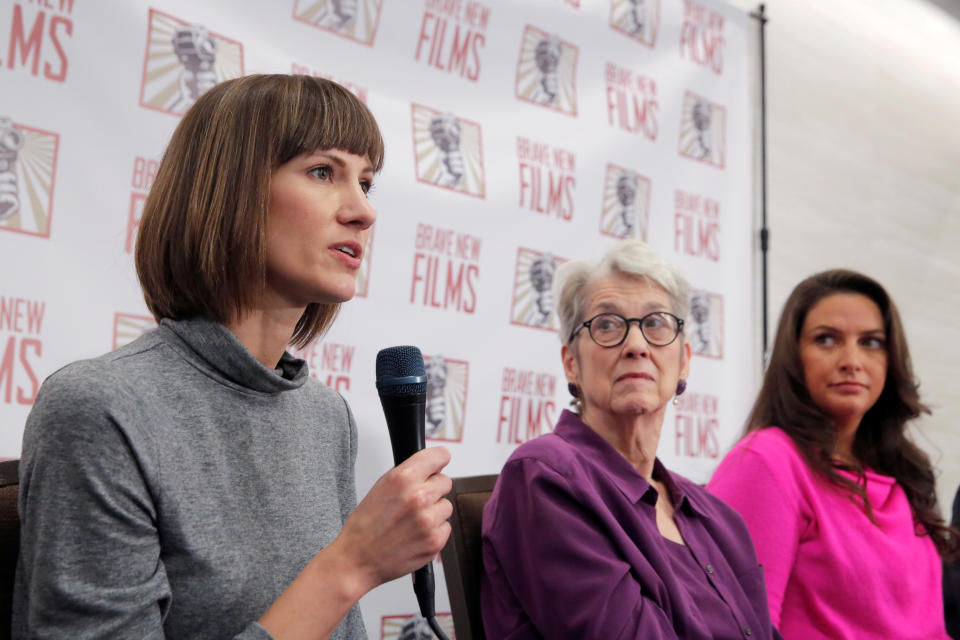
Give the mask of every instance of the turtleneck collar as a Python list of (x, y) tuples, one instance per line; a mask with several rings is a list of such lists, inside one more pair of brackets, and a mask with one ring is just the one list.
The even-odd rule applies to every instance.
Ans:
[(284, 353), (276, 369), (268, 369), (253, 356), (232, 332), (223, 325), (205, 316), (181, 320), (163, 319), (158, 330), (167, 334), (168, 341), (192, 363), (212, 377), (222, 382), (248, 390), (265, 393), (275, 393), (300, 388), (308, 379), (308, 368), (305, 361), (294, 357), (287, 352)]

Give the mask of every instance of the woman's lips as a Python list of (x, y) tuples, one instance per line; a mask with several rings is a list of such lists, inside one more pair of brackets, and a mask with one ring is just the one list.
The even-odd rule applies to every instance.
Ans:
[(617, 378), (617, 381), (621, 381), (635, 379), (642, 380), (655, 381), (652, 375), (645, 372), (631, 372), (622, 375)]
[[(359, 244), (351, 242), (336, 244), (330, 248), (337, 258), (350, 267), (354, 269), (359, 269), (362, 259), (362, 248)], [(344, 251), (345, 248), (349, 251)]]
[(853, 381), (844, 381), (846, 382), (831, 383), (828, 387), (841, 392), (857, 392), (867, 389), (866, 385), (862, 383)]

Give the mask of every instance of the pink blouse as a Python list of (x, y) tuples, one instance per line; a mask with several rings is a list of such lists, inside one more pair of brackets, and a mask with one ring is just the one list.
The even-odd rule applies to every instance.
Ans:
[(749, 434), (724, 458), (707, 488), (743, 515), (765, 573), (771, 617), (786, 639), (929, 639), (946, 640), (941, 588), (942, 563), (929, 536), (917, 536), (912, 511), (904, 491), (892, 477), (866, 471), (866, 489), (877, 524), (869, 520), (859, 499), (831, 484), (808, 466), (791, 438), (780, 428), (770, 427)]

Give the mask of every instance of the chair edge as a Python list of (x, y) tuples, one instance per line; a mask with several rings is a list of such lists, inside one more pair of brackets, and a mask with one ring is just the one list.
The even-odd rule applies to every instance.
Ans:
[[(441, 553), (444, 568), (444, 572), (454, 625), (458, 640), (478, 640), (484, 636), (474, 637), (474, 627), (469, 616), (469, 606), (461, 575), (457, 575), (453, 572), (463, 574), (459, 559), (465, 548), (465, 543), (462, 536), (461, 518), (457, 503), (456, 497), (461, 494), (492, 491), (499, 474), (489, 474), (487, 475), (453, 478), (453, 487), (447, 497), (453, 503), (454, 507), (451, 517), (451, 534)], [(480, 626), (478, 630), (482, 630), (482, 622), (478, 620), (474, 623)]]

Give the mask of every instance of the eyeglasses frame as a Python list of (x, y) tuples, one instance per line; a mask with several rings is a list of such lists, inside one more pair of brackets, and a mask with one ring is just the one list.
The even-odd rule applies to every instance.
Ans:
[[(639, 330), (645, 341), (652, 346), (664, 347), (672, 344), (682, 332), (685, 325), (685, 320), (670, 312), (664, 311), (653, 311), (641, 317), (628, 318), (616, 312), (603, 312), (599, 313), (587, 320), (580, 323), (572, 332), (569, 341), (572, 342), (582, 328), (587, 328), (591, 340), (601, 348), (614, 348), (623, 344), (629, 334), (631, 323), (636, 322)], [(617, 343), (610, 345), (603, 345), (597, 342), (590, 330), (591, 323), (599, 317), (607, 315), (611, 315), (621, 318), (625, 323), (626, 328), (621, 339)], [(642, 327), (643, 321), (653, 315), (666, 315), (672, 317), (676, 322), (677, 326), (675, 334), (671, 340), (663, 344), (659, 344), (651, 341), (644, 332)]]

